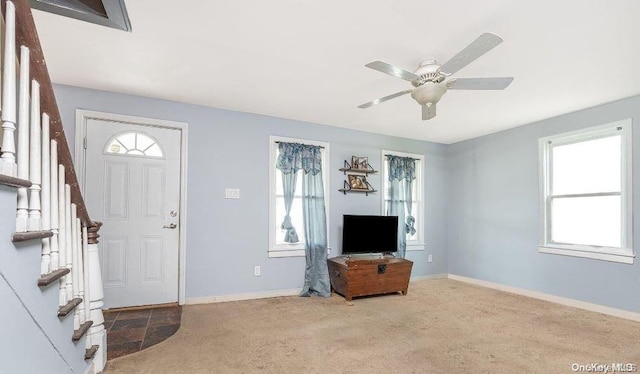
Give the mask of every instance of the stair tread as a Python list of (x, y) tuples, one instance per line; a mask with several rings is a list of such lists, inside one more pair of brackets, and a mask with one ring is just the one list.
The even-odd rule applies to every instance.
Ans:
[(98, 345), (94, 345), (90, 348), (86, 349), (85, 354), (85, 360), (89, 360), (93, 359), (99, 348), (99, 346)]
[(38, 286), (42, 287), (50, 285), (50, 284), (66, 275), (70, 273), (70, 269), (66, 268), (62, 268), (57, 270), (51, 272), (51, 273), (41, 276), (38, 281)]
[(32, 183), (28, 180), (23, 179), (10, 176), (6, 175), (0, 174), (0, 183), (1, 185), (5, 185), (13, 187), (22, 187), (26, 188), (31, 187)]
[(71, 300), (66, 304), (67, 305), (61, 306), (58, 310), (58, 315), (59, 317), (63, 317), (67, 315), (77, 307), (83, 301), (82, 298), (75, 298)]
[(13, 233), (12, 238), (12, 242), (20, 242), (38, 239), (48, 238), (53, 236), (53, 232), (50, 230), (39, 230), (41, 231), (18, 232)]
[(93, 324), (93, 321), (89, 320), (84, 323), (76, 330), (74, 332), (72, 336), (72, 341), (77, 341), (81, 339), (86, 333)]

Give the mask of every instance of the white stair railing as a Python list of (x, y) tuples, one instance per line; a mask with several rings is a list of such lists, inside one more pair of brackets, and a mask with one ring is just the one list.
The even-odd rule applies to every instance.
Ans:
[[(90, 220), (78, 189), (76, 178), (73, 172), (67, 143), (60, 127), (60, 116), (55, 103), (48, 73), (43, 66), (43, 58), (39, 42), (30, 31), (35, 27), (26, 0), (16, 2), (0, 0), (5, 5), (4, 28), (0, 27), (1, 54), (3, 58), (0, 75), (0, 99), (1, 119), (0, 144), (2, 153), (0, 157), (0, 174), (31, 181), (31, 187), (17, 189), (16, 233), (29, 233), (28, 238), (41, 238), (42, 246), (39, 285), (44, 286), (61, 276), (59, 283), (58, 315), (63, 316), (73, 310), (74, 320), (74, 340), (80, 339), (88, 329), (85, 337), (87, 352), (98, 352), (92, 359), (95, 371), (101, 371), (106, 363), (106, 334), (102, 309), (104, 305), (101, 271), (97, 244), (98, 232), (101, 225)], [(20, 60), (16, 59), (16, 32), (21, 42), (32, 47), (33, 57), (27, 45), (20, 45)], [(27, 32), (23, 26), (16, 29), (16, 22), (27, 22)], [(72, 190), (70, 184), (74, 185), (75, 194), (72, 201)], [(70, 269), (65, 276), (59, 269)], [(41, 88), (39, 82), (46, 82)]]

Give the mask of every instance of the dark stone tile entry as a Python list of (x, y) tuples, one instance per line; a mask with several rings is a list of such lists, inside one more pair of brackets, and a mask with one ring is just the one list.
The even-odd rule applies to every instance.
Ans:
[(182, 309), (181, 306), (171, 306), (136, 310), (110, 311), (104, 311), (105, 322), (104, 326), (107, 331), (107, 360), (112, 359), (140, 351), (163, 341), (175, 333), (180, 328), (181, 313)]

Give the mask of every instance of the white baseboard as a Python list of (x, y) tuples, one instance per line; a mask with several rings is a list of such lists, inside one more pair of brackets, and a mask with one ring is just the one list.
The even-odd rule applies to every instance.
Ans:
[[(533, 298), (551, 302), (571, 307), (604, 314), (635, 321), (640, 323), (640, 313), (609, 307), (535, 291), (467, 277), (451, 274), (435, 274), (431, 275), (413, 276), (410, 281), (412, 282), (436, 279), (450, 279), (489, 288)], [(289, 289), (268, 291), (252, 293), (233, 294), (217, 296), (205, 297), (186, 298), (186, 304), (190, 305), (214, 303), (257, 299), (287, 296), (297, 296), (301, 291), (300, 287), (297, 289)]]
[(452, 274), (448, 274), (448, 278), (454, 280), (494, 289), (524, 296), (551, 302), (571, 307), (604, 314), (635, 321), (640, 323), (640, 313), (604, 306), (568, 298), (553, 295), (531, 290), (514, 287), (477, 279)]
[(435, 279), (444, 279), (448, 278), (448, 274), (444, 273), (442, 274), (425, 275), (419, 276), (413, 276), (410, 278), (410, 282), (421, 281)]
[[(284, 290), (277, 290), (253, 293), (233, 294), (217, 296), (186, 298), (185, 304), (190, 305), (224, 302), (248, 300), (266, 298), (286, 296), (296, 296), (300, 294), (301, 289), (286, 289)], [(440, 274), (411, 277), (410, 282), (434, 279), (446, 279), (448, 274), (444, 274)]]
[(237, 301), (257, 299), (278, 297), (285, 296), (295, 296), (299, 295), (302, 289), (291, 289), (268, 291), (252, 293), (234, 294), (217, 296), (205, 297), (186, 298), (186, 305), (204, 304), (223, 302)]

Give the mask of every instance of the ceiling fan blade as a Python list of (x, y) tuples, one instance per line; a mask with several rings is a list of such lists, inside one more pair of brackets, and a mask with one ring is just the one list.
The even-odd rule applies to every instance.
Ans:
[(409, 89), (407, 90), (401, 91), (369, 102), (359, 105), (358, 108), (364, 109), (372, 106), (392, 99), (409, 93), (414, 89)]
[(435, 117), (436, 115), (436, 104), (433, 104), (429, 106), (424, 105), (423, 107), (422, 105), (422, 120), (428, 120)]
[(506, 88), (510, 85), (514, 78), (512, 77), (496, 77), (494, 78), (462, 78), (454, 79), (446, 84), (449, 89), (474, 90), (502, 90)]
[(365, 66), (389, 75), (409, 81), (414, 81), (412, 80), (418, 79), (418, 76), (410, 72), (398, 67), (389, 64), (381, 61), (375, 61), (370, 63), (365, 65)]
[(452, 74), (458, 71), (470, 63), (486, 53), (501, 43), (504, 40), (495, 34), (488, 33), (484, 33), (474, 41), (454, 56), (442, 66), (441, 70), (448, 74)]

